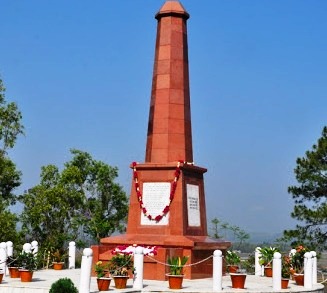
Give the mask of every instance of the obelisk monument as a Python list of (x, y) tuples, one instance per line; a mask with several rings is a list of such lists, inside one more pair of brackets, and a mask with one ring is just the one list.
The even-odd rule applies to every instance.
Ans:
[(212, 276), (212, 259), (201, 263), (217, 249), (225, 250), (232, 244), (227, 241), (212, 239), (207, 235), (207, 225), (205, 195), (203, 175), (207, 169), (193, 165), (193, 155), (191, 121), (191, 113), (187, 33), (187, 21), (190, 16), (179, 1), (167, 0), (155, 16), (158, 22), (150, 106), (147, 136), (145, 162), (141, 163), (132, 162), (131, 166), (133, 174), (127, 229), (126, 234), (102, 239), (101, 244), (97, 249), (93, 248), (99, 260), (108, 257), (108, 251), (116, 245), (155, 245), (160, 247), (156, 260), (145, 259), (144, 272), (144, 278), (151, 279), (164, 280), (167, 269), (162, 263), (166, 262), (167, 256), (182, 255), (187, 255), (191, 264), (200, 262), (198, 265), (189, 266), (185, 272), (187, 278), (203, 278)]

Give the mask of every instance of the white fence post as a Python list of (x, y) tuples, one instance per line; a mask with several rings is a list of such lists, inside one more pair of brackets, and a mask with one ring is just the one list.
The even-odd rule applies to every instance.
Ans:
[(213, 291), (221, 291), (222, 289), (222, 251), (220, 250), (215, 250), (213, 254)]
[(304, 255), (304, 288), (306, 289), (310, 289), (313, 287), (312, 280), (312, 270), (313, 272), (312, 265), (312, 255), (310, 252), (306, 252)]
[(273, 290), (278, 291), (276, 290), (281, 290), (281, 271), (282, 267), (281, 260), (281, 255), (279, 252), (275, 252), (274, 254), (273, 263)]
[(33, 246), (29, 243), (25, 243), (23, 246), (23, 251), (27, 253), (30, 253), (31, 251), (31, 247)]
[(91, 273), (93, 256), (93, 252), (91, 248), (84, 248), (83, 253), (81, 265), (81, 269), (80, 282), (79, 293), (90, 293), (90, 289)]
[(37, 256), (38, 250), (38, 242), (35, 240), (31, 242), (31, 250), (35, 256), (36, 254)]
[(263, 276), (263, 273), (264, 275), (263, 269), (259, 262), (259, 259), (261, 255), (260, 251), (260, 247), (256, 247), (255, 252), (255, 275), (258, 276)]
[(8, 241), (6, 242), (7, 250), (7, 255), (8, 257), (12, 257), (13, 255), (13, 243), (12, 241)]
[(0, 245), (0, 272), (1, 270), (4, 274), (6, 271), (6, 267), (7, 253), (6, 248), (7, 246), (5, 242), (1, 242)]
[(315, 251), (311, 251), (312, 259), (312, 282), (313, 284), (317, 284), (317, 257), (316, 257), (317, 255)]
[(69, 242), (69, 269), (75, 269), (76, 250), (76, 246), (74, 241), (70, 241), (72, 242)]
[(144, 260), (143, 247), (136, 247), (134, 254), (134, 273), (133, 288), (138, 290), (143, 289), (143, 270)]

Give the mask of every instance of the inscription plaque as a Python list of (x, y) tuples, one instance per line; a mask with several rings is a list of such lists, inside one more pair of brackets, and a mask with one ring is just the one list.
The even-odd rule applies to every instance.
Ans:
[(201, 226), (200, 213), (199, 192), (199, 186), (197, 185), (187, 184), (187, 200), (188, 220), (188, 225), (192, 227), (197, 227)]
[[(163, 210), (169, 203), (171, 184), (168, 182), (147, 182), (143, 184), (143, 203), (148, 213), (154, 217), (161, 214)], [(149, 220), (141, 210), (141, 225), (168, 225), (169, 221), (169, 212), (158, 222), (151, 220)]]

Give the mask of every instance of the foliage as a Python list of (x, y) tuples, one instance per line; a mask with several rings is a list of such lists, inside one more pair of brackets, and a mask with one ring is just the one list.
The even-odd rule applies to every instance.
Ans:
[(189, 257), (187, 256), (182, 256), (184, 257), (177, 256), (179, 257), (168, 257), (167, 262), (169, 264), (170, 272), (171, 275), (183, 275), (183, 269)]
[(240, 268), (242, 268), (249, 274), (254, 274), (255, 270), (255, 256), (254, 252), (250, 254), (249, 254), (247, 258), (246, 259), (242, 259), (240, 263)]
[(42, 167), (41, 172), (41, 180), (38, 185), (28, 190), (28, 192), (20, 196), (20, 201), (25, 205), (21, 216), (23, 232), (31, 238), (26, 240), (36, 239), (46, 247), (53, 247), (59, 249), (63, 248), (69, 241), (73, 240), (78, 243), (84, 235), (92, 237), (97, 243), (102, 238), (110, 235), (116, 231), (123, 232), (128, 209), (128, 204), (127, 197), (121, 186), (113, 181), (118, 175), (118, 170), (100, 161), (94, 160), (88, 153), (73, 149), (70, 153), (74, 156), (71, 161), (65, 163), (64, 169), (60, 172), (57, 166), (51, 165)]
[(272, 265), (272, 263), (274, 255), (275, 252), (279, 252), (279, 249), (275, 247), (262, 247), (264, 248), (259, 248), (260, 255), (259, 257), (259, 261), (260, 265), (269, 266), (267, 265)]
[(228, 250), (226, 251), (225, 260), (227, 265), (237, 265), (239, 264), (241, 260), (239, 255), (236, 251), (232, 250)]
[(21, 261), (21, 257), (20, 259), (19, 255), (14, 254), (12, 257), (8, 257), (6, 260), (6, 263), (7, 267), (14, 267), (18, 268), (22, 266)]
[(318, 139), (317, 143), (312, 146), (312, 150), (306, 151), (305, 156), (296, 160), (296, 167), (294, 171), (296, 179), (298, 182), (298, 186), (290, 186), (288, 190), (295, 202), (294, 208), (291, 214), (292, 217), (300, 222), (295, 229), (284, 231), (284, 235), (293, 241), (293, 245), (300, 241), (310, 243), (313, 249), (321, 251), (327, 247), (327, 203), (326, 199), (327, 195), (327, 127), (323, 127), (322, 136)]
[(310, 251), (311, 250), (302, 245), (298, 245), (295, 249), (294, 253), (291, 253), (291, 265), (294, 270), (298, 273), (299, 273), (303, 272), (304, 262), (304, 255), (305, 253)]
[(109, 260), (109, 268), (111, 275), (116, 276), (128, 276), (128, 274), (129, 270), (133, 269), (133, 264), (132, 255), (130, 254), (121, 254), (119, 253), (115, 255)]
[(53, 283), (51, 286), (49, 293), (78, 293), (78, 289), (76, 288), (74, 284), (70, 278), (60, 278), (60, 279)]
[(18, 108), (17, 104), (13, 102), (7, 103), (5, 99), (5, 88), (2, 79), (0, 79), (0, 156), (6, 153), (6, 149), (13, 148), (19, 134), (24, 134), (24, 128), (21, 123), (22, 115)]
[(8, 207), (16, 203), (16, 195), (13, 193), (16, 188), (20, 186), (22, 173), (16, 169), (16, 166), (7, 155), (7, 150), (13, 148), (19, 135), (24, 133), (24, 128), (21, 122), (22, 116), (15, 102), (8, 103), (5, 98), (5, 86), (0, 78), (0, 222), (1, 232), (0, 241), (6, 241), (10, 239), (13, 241), (19, 241), (19, 235), (13, 227), (16, 227), (17, 219), (16, 215), (15, 215), (9, 211)]
[(97, 278), (101, 278), (105, 276), (108, 271), (109, 267), (108, 268), (108, 264), (104, 264), (102, 261), (98, 261), (95, 265), (95, 271), (97, 275)]
[(287, 255), (283, 255), (281, 260), (282, 262), (282, 270), (281, 272), (282, 278), (289, 278), (290, 276), (291, 262), (291, 258)]
[(219, 230), (223, 230), (224, 232), (224, 237), (225, 239), (227, 235), (226, 232), (229, 231), (232, 233), (233, 239), (235, 239), (234, 243), (233, 245), (234, 249), (238, 249), (242, 246), (244, 242), (250, 238), (249, 234), (239, 227), (235, 225), (232, 225), (226, 222), (222, 222), (217, 218), (215, 217), (211, 222), (213, 226), (211, 229), (214, 233), (210, 236), (216, 239), (221, 238), (223, 237), (220, 234)]
[(18, 261), (23, 269), (30, 271), (35, 271), (37, 268), (37, 258), (35, 254), (31, 252), (27, 252), (23, 251), (18, 255)]
[(67, 252), (66, 252), (62, 249), (55, 249), (51, 254), (53, 262), (58, 262), (56, 263), (64, 262), (68, 255)]

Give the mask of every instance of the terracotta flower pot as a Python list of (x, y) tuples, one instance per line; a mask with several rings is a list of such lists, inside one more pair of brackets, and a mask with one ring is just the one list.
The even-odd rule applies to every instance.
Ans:
[(62, 270), (63, 268), (64, 262), (53, 262), (53, 269), (56, 270)]
[(20, 278), (20, 272), (18, 267), (9, 267), (8, 270), (9, 268), (9, 273), (11, 278)]
[(287, 289), (288, 287), (289, 279), (283, 278), (281, 280), (281, 288), (283, 289)]
[(114, 276), (114, 281), (116, 289), (122, 289), (126, 288), (127, 284), (127, 279), (128, 281), (129, 276)]
[(297, 285), (302, 286), (304, 286), (304, 274), (294, 274), (294, 279)]
[(265, 276), (268, 277), (272, 277), (273, 275), (273, 271), (272, 267), (266, 267), (264, 268)]
[(97, 280), (98, 290), (101, 291), (108, 291), (109, 289), (110, 284), (111, 280), (111, 278), (98, 278)]
[(168, 275), (168, 281), (170, 290), (171, 289), (180, 289), (182, 288), (183, 278), (185, 276), (181, 275)]
[(239, 267), (238, 265), (228, 265), (227, 268), (229, 273), (236, 273)]
[(244, 289), (245, 287), (246, 274), (230, 273), (232, 284), (232, 288), (240, 289)]
[(33, 275), (33, 271), (24, 270), (20, 270), (20, 274), (21, 282), (31, 282), (32, 280)]

